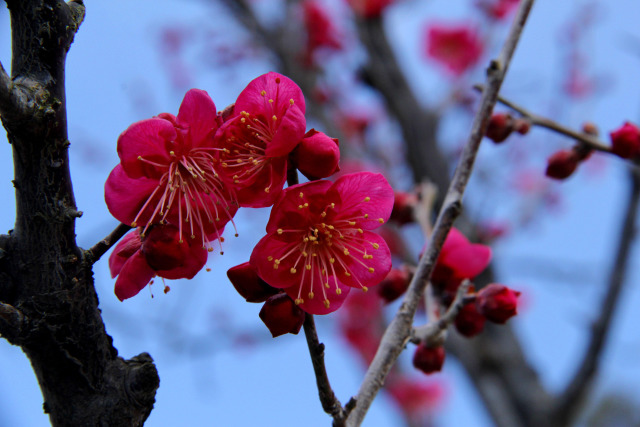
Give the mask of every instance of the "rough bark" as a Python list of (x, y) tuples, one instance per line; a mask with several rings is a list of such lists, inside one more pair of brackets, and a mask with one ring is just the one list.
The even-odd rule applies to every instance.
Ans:
[(9, 234), (1, 239), (0, 266), (0, 334), (12, 344), (20, 346), (29, 358), (43, 393), (45, 410), (54, 426), (134, 426), (143, 424), (153, 407), (159, 379), (151, 357), (146, 352), (129, 360), (121, 359), (103, 325), (91, 269), (96, 256), (86, 256), (75, 242), (75, 219), (82, 215), (76, 209), (69, 169), (65, 97), (65, 57), (84, 15), (83, 1), (34, 0), (30, 1), (7, 0), (12, 26), (12, 62), (11, 83), (1, 88), (0, 114), (13, 150), (16, 194), (16, 224)]

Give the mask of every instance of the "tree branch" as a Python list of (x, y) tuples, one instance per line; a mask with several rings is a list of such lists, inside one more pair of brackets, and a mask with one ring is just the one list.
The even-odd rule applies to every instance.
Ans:
[(84, 252), (85, 259), (90, 265), (96, 262), (121, 238), (133, 227), (121, 223), (106, 237)]
[(0, 302), (0, 337), (4, 338), (13, 345), (20, 345), (21, 342), (27, 329), (28, 319), (23, 313), (12, 306), (11, 305)]
[[(0, 117), (4, 123), (19, 121), (23, 121), (27, 117), (32, 114), (35, 108), (35, 103), (23, 85), (15, 84), (0, 62)], [(37, 85), (29, 84), (33, 87)]]
[(324, 411), (333, 417), (334, 421), (333, 423), (334, 427), (340, 427), (344, 426), (345, 412), (340, 402), (331, 387), (328, 377), (324, 361), (324, 344), (319, 342), (315, 326), (313, 315), (306, 313), (303, 326), (316, 379), (320, 400)]
[(620, 230), (617, 249), (611, 271), (609, 275), (608, 288), (601, 304), (599, 318), (591, 325), (591, 337), (578, 368), (565, 389), (557, 400), (553, 413), (558, 420), (555, 425), (569, 425), (572, 421), (588, 393), (598, 370), (602, 354), (607, 340), (614, 315), (625, 283), (632, 246), (636, 235), (636, 219), (638, 215), (640, 196), (640, 174), (634, 170), (629, 170), (631, 185), (625, 217)]
[(348, 417), (347, 422), (349, 427), (360, 426), (373, 400), (382, 386), (391, 368), (409, 340), (412, 322), (418, 305), (446, 237), (453, 223), (460, 213), (463, 194), (471, 174), (477, 153), (488, 124), (489, 118), (497, 100), (498, 93), (523, 30), (534, 0), (522, 0), (514, 21), (498, 59), (491, 62), (487, 71), (486, 90), (482, 96), (480, 108), (475, 117), (469, 139), (462, 154), (435, 225), (432, 238), (418, 264), (417, 270), (410, 284), (400, 309), (385, 332), (377, 352), (366, 374), (362, 385), (356, 397), (357, 405)]
[[(501, 96), (497, 96), (500, 103), (517, 112), (530, 121), (532, 125), (543, 127), (576, 140), (595, 150), (610, 153), (612, 152), (611, 148), (594, 136), (586, 133), (579, 133), (552, 120), (542, 116), (533, 113), (521, 106)], [(475, 89), (481, 92), (484, 90), (484, 85), (474, 85), (474, 89)]]
[(416, 328), (412, 331), (410, 340), (415, 344), (425, 343), (432, 346), (441, 345), (444, 341), (444, 333), (453, 322), (462, 308), (467, 302), (465, 298), (467, 291), (472, 283), (468, 280), (464, 280), (459, 286), (453, 301), (443, 316), (439, 318), (429, 322), (425, 325)]

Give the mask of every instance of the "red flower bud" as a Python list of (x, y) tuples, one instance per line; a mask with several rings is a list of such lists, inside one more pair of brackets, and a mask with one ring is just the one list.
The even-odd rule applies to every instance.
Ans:
[(249, 261), (229, 269), (227, 274), (231, 282), (240, 295), (245, 298), (247, 302), (258, 303), (266, 301), (269, 297), (278, 293), (278, 290), (270, 286), (259, 277), (254, 269), (250, 266)]
[(496, 143), (500, 143), (506, 140), (509, 135), (513, 132), (514, 128), (514, 121), (511, 115), (507, 113), (500, 113), (498, 114), (493, 114), (490, 119), (486, 132), (486, 136), (490, 139)]
[(420, 370), (426, 374), (430, 374), (441, 370), (444, 363), (445, 353), (443, 346), (433, 347), (429, 347), (424, 344), (420, 344), (416, 349), (413, 358), (413, 366)]
[(520, 134), (525, 135), (530, 131), (531, 127), (531, 121), (527, 119), (523, 119), (521, 118), (519, 119), (515, 119), (514, 122), (514, 130)]
[(587, 134), (597, 136), (599, 133), (598, 127), (592, 122), (584, 122), (582, 126), (582, 131)]
[(398, 269), (392, 268), (385, 278), (377, 287), (377, 291), (380, 297), (388, 303), (392, 302), (402, 295), (407, 289), (412, 276), (410, 272), (405, 269)]
[(635, 125), (629, 122), (625, 122), (623, 126), (616, 130), (610, 133), (612, 144), (612, 149), (613, 153), (623, 158), (630, 158), (638, 156), (640, 153), (640, 129)]
[(472, 337), (482, 332), (486, 318), (476, 310), (476, 306), (472, 303), (468, 303), (462, 307), (455, 320), (455, 325), (458, 332), (467, 337)]
[(298, 334), (304, 321), (305, 315), (304, 311), (298, 307), (290, 297), (284, 293), (280, 293), (269, 297), (260, 311), (259, 316), (268, 328), (274, 338), (287, 333)]
[(399, 191), (394, 192), (394, 203), (391, 215), (390, 220), (395, 222), (399, 225), (403, 225), (409, 223), (414, 222), (414, 209), (417, 203), (417, 198), (415, 194)]
[(338, 139), (332, 138), (321, 132), (311, 129), (305, 135), (292, 154), (293, 160), (300, 172), (310, 180), (314, 180), (328, 177), (340, 170), (339, 165), (340, 155)]
[(475, 303), (477, 310), (489, 320), (495, 323), (503, 324), (511, 317), (517, 314), (517, 300), (520, 293), (500, 284), (490, 284), (482, 289), (477, 293), (477, 297)]
[(575, 150), (560, 150), (549, 157), (546, 172), (546, 176), (560, 180), (568, 178), (577, 168), (579, 161), (579, 157)]

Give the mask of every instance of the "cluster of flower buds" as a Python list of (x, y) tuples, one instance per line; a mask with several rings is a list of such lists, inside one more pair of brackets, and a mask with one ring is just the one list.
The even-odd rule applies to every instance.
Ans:
[(240, 207), (269, 207), (277, 200), (284, 187), (288, 168), (297, 167), (309, 178), (326, 178), (337, 171), (340, 154), (337, 141), (315, 130), (306, 131), (305, 102), (301, 89), (285, 76), (271, 72), (255, 79), (242, 91), (233, 105), (218, 114), (213, 101), (205, 91), (196, 89), (188, 90), (176, 115), (165, 113), (133, 124), (119, 136), (117, 147), (120, 162), (110, 174), (105, 185), (105, 197), (109, 210), (116, 219), (136, 229), (115, 248), (110, 260), (111, 274), (117, 277), (116, 294), (120, 300), (135, 296), (155, 275), (169, 279), (191, 278), (206, 265), (207, 251), (212, 251), (214, 242), (218, 242), (221, 254), (222, 233)]
[[(455, 296), (462, 282), (467, 279), (471, 280), (483, 271), (489, 264), (491, 257), (491, 249), (485, 245), (470, 243), (462, 233), (453, 227), (446, 239), (431, 277), (431, 283), (436, 297), (443, 308), (450, 306), (454, 301)], [(455, 327), (460, 334), (467, 337), (472, 337), (482, 332), (486, 321), (502, 324), (512, 317), (517, 314), (517, 299), (520, 293), (502, 285), (496, 284), (490, 284), (476, 293), (472, 286), (467, 292), (464, 303), (454, 320)], [(429, 343), (421, 343), (416, 350), (413, 361), (415, 367), (426, 373), (432, 373), (440, 370), (444, 361), (444, 350), (440, 343)]]
[(525, 118), (515, 118), (508, 113), (496, 113), (491, 116), (485, 135), (495, 143), (500, 143), (505, 141), (514, 131), (522, 135), (526, 135), (529, 131), (531, 127), (531, 122)]
[[(578, 143), (570, 149), (566, 150), (560, 150), (551, 155), (547, 161), (546, 176), (560, 180), (566, 179), (574, 173), (580, 163), (588, 159), (594, 150), (583, 143)], [(583, 124), (582, 130), (584, 134), (598, 136), (598, 129), (593, 123), (587, 122)]]

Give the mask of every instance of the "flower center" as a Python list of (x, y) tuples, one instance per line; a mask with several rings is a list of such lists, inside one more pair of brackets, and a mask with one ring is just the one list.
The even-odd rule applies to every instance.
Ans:
[(166, 223), (168, 214), (174, 215), (177, 209), (180, 243), (184, 242), (182, 238), (187, 232), (191, 239), (195, 239), (198, 233), (202, 238), (202, 245), (206, 248), (209, 241), (207, 236), (212, 234), (219, 237), (225, 223), (230, 220), (233, 224), (232, 216), (229, 211), (229, 197), (222, 182), (213, 167), (215, 160), (205, 147), (191, 150), (187, 155), (176, 155), (174, 151), (169, 152), (173, 160), (169, 163), (163, 165), (151, 162), (139, 156), (140, 161), (152, 164), (166, 170), (160, 178), (157, 186), (138, 213), (132, 224), (134, 228), (142, 213), (156, 200), (156, 205), (142, 233), (143, 235), (156, 218), (160, 224)]

